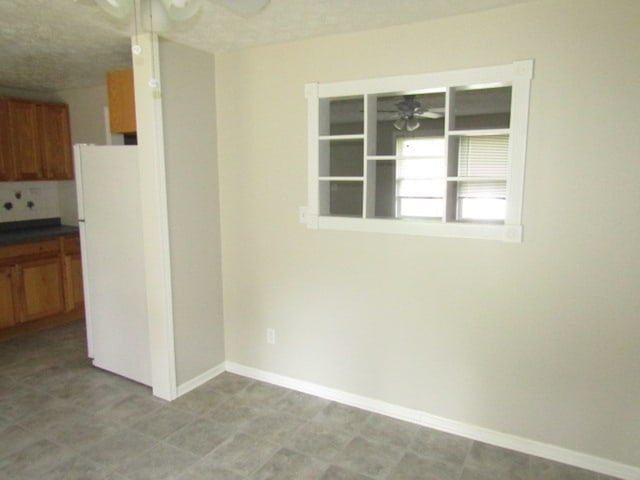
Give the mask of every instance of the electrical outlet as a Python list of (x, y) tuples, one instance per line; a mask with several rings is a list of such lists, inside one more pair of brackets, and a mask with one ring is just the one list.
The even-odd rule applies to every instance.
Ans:
[(266, 330), (267, 342), (269, 344), (275, 344), (276, 342), (275, 333), (275, 329), (271, 328), (267, 328)]

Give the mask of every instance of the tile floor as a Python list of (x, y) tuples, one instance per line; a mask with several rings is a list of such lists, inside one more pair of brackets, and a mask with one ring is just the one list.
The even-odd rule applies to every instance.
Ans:
[(440, 480), (604, 480), (608, 477), (436, 431), (228, 373), (223, 374), (197, 389), (170, 403), (152, 397), (148, 388), (91, 367), (86, 357), (83, 325), (76, 323), (20, 338), (0, 342), (0, 479), (203, 480), (264, 480), (268, 479), (323, 480), (411, 479)]

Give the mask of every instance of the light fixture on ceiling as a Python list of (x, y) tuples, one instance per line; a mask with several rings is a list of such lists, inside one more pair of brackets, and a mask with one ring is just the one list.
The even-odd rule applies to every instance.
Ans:
[(119, 19), (124, 19), (129, 16), (132, 11), (133, 7), (133, 0), (95, 0), (95, 3), (106, 12), (112, 16)]
[(420, 123), (417, 117), (421, 118), (438, 119), (442, 118), (443, 114), (433, 110), (425, 109), (416, 98), (416, 95), (403, 95), (403, 100), (395, 104), (397, 109), (395, 112), (400, 116), (393, 124), (394, 128), (401, 131), (405, 129), (410, 132), (414, 131), (420, 127)]
[(395, 121), (393, 123), (393, 127), (398, 130), (400, 131), (404, 129), (406, 124), (406, 121), (403, 117), (399, 118)]
[[(171, 29), (178, 23), (186, 21), (195, 16), (201, 10), (202, 0), (95, 0), (96, 4), (113, 17), (120, 20), (128, 20), (132, 22), (134, 29), (141, 28), (142, 30), (160, 33)], [(248, 16), (257, 13), (265, 8), (270, 0), (210, 0), (219, 4), (242, 16)]]
[(201, 0), (95, 0), (96, 4), (109, 14), (117, 19), (131, 22), (134, 30), (140, 29), (157, 33), (169, 30), (179, 22), (185, 21), (197, 14), (201, 6)]
[(414, 131), (420, 127), (420, 123), (413, 115), (408, 117), (402, 117), (393, 122), (393, 127), (398, 130), (401, 131), (405, 129), (410, 132)]

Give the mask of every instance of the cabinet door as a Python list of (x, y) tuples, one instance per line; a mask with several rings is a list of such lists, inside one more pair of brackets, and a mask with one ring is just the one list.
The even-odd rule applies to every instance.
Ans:
[(75, 310), (83, 307), (84, 303), (84, 298), (81, 257), (79, 253), (73, 253), (64, 255), (64, 268), (65, 290), (65, 302), (66, 310), (69, 311)]
[(13, 157), (11, 147), (11, 138), (9, 134), (9, 117), (8, 100), (0, 98), (0, 180), (11, 180), (14, 178), (13, 165)]
[(67, 105), (61, 104), (38, 104), (38, 119), (40, 136), (42, 159), (45, 177), (48, 179), (69, 179), (73, 178), (73, 172), (71, 147), (68, 109)]
[(65, 307), (63, 292), (62, 262), (60, 256), (56, 256), (23, 262), (18, 265), (19, 279), (19, 287), (21, 302), (19, 307), (20, 319), (23, 323), (63, 312)]
[(7, 100), (9, 115), (9, 132), (11, 143), (16, 176), (16, 180), (31, 180), (43, 178), (43, 168), (38, 135), (38, 119), (37, 104), (27, 101), (12, 99)]
[(14, 293), (13, 282), (13, 266), (2, 266), (0, 269), (0, 328), (12, 327), (15, 323)]
[(111, 133), (133, 133), (137, 130), (136, 125), (133, 72), (130, 68), (129, 70), (112, 71), (107, 73), (107, 88), (109, 108), (110, 126)]

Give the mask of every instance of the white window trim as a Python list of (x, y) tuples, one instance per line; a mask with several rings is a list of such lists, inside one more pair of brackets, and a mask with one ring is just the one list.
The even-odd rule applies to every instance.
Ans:
[[(308, 109), (308, 202), (305, 217), (307, 227), (313, 229), (325, 229), (447, 237), (487, 239), (521, 243), (523, 234), (522, 211), (529, 107), (530, 83), (533, 76), (533, 60), (523, 60), (504, 65), (422, 74), (328, 83), (311, 83), (304, 86)], [(428, 221), (430, 220), (366, 218), (319, 216), (319, 203), (320, 99), (365, 95), (364, 116), (366, 120), (369, 111), (375, 111), (375, 97), (366, 96), (391, 92), (416, 91), (479, 84), (508, 84), (512, 85), (509, 164), (507, 180), (507, 210), (504, 224)], [(375, 142), (375, 135), (366, 135), (369, 122), (365, 121), (365, 139)]]

